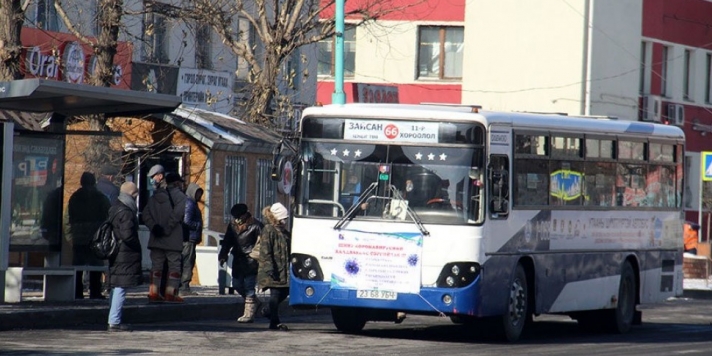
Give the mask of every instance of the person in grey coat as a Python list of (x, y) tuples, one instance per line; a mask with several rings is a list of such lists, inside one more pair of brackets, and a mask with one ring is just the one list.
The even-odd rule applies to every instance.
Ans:
[[(183, 247), (184, 236), (187, 232), (183, 224), (186, 202), (186, 196), (181, 189), (183, 180), (177, 173), (167, 173), (165, 179), (167, 189), (157, 188), (149, 199), (142, 213), (143, 221), (150, 231), (150, 236), (148, 245), (152, 264), (149, 291), (149, 302), (156, 302), (165, 301), (172, 302), (184, 302), (177, 294), (181, 277), (181, 254)], [(163, 265), (167, 260), (168, 266), (168, 276), (165, 295), (160, 294), (160, 282), (163, 275)]]
[(138, 220), (136, 199), (139, 190), (134, 182), (124, 182), (121, 187), (119, 195), (109, 211), (109, 219), (112, 225), (112, 230), (119, 243), (118, 253), (114, 257), (109, 259), (109, 287), (111, 291), (110, 296), (110, 308), (108, 320), (108, 331), (131, 331), (130, 326), (122, 323), (122, 309), (126, 295), (126, 288), (137, 286), (141, 284), (143, 279), (141, 262), (142, 258), (141, 244), (138, 235)]

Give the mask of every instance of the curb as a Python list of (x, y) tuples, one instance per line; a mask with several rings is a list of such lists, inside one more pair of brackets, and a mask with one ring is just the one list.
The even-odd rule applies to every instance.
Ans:
[(712, 299), (712, 290), (698, 290), (686, 289), (688, 290), (683, 290), (683, 294), (682, 297), (684, 298), (697, 299)]
[[(32, 303), (16, 309), (0, 313), (0, 331), (24, 329), (57, 329), (88, 325), (105, 326), (107, 322), (109, 308), (108, 301), (101, 304), (83, 305), (76, 303), (70, 303), (59, 305), (52, 305)], [(186, 298), (186, 302), (182, 304), (159, 303), (149, 304), (132, 298), (124, 305), (122, 319), (128, 324), (133, 324), (195, 320), (235, 320), (243, 313), (244, 304), (233, 299), (222, 298), (218, 300), (200, 300), (201, 298)], [(314, 310), (294, 309), (285, 301), (280, 304), (280, 316), (288, 317), (293, 316), (322, 315), (328, 315), (331, 309), (325, 308)]]

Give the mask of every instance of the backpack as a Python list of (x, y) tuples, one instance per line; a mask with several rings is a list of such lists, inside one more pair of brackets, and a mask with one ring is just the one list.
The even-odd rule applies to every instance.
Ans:
[(89, 246), (97, 258), (102, 259), (109, 259), (113, 258), (118, 254), (119, 246), (119, 242), (113, 233), (113, 227), (110, 219), (103, 222), (93, 236), (89, 244)]

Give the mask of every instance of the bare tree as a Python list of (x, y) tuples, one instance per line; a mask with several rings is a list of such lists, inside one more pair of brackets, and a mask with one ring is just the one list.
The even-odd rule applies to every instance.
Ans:
[[(245, 103), (245, 120), (273, 128), (274, 107), (288, 108), (288, 98), (282, 95), (277, 84), (283, 62), (299, 48), (335, 36), (335, 22), (331, 15), (334, 4), (334, 0), (323, 1), (312, 0), (193, 0), (183, 2), (190, 4), (163, 15), (209, 24), (220, 37), (222, 41), (236, 56), (245, 60), (249, 65), (249, 95)], [(351, 7), (347, 14), (350, 26), (358, 26), (370, 21), (374, 21), (389, 13), (402, 11), (407, 7), (413, 6), (415, 2), (404, 6), (395, 5), (390, 1), (366, 0)], [(259, 44), (252, 44), (245, 40), (245, 35), (233, 24), (236, 18), (244, 18), (249, 22)], [(295, 73), (282, 73), (289, 82), (296, 80)], [(156, 3), (156, 1), (146, 0), (146, 3)]]
[(20, 68), (20, 58), (22, 47), (20, 36), (22, 27), (24, 23), (24, 12), (28, 3), (23, 4), (21, 0), (0, 0), (0, 81), (7, 81), (24, 78)]
[[(93, 72), (89, 73), (88, 83), (95, 86), (110, 87), (113, 81), (114, 58), (117, 52), (119, 32), (123, 11), (123, 0), (98, 0), (96, 24), (98, 29), (98, 36), (94, 38), (89, 38), (78, 29), (63, 7), (61, 0), (54, 0), (54, 6), (58, 14), (69, 31), (83, 43), (91, 47), (97, 60)], [(107, 164), (118, 165), (120, 160), (119, 152), (114, 152), (111, 148), (109, 136), (98, 135), (91, 138), (91, 143), (83, 153), (87, 164), (92, 170), (97, 171)], [(96, 131), (111, 131), (106, 122), (106, 117), (102, 114), (84, 116), (78, 119), (87, 121), (91, 130)]]

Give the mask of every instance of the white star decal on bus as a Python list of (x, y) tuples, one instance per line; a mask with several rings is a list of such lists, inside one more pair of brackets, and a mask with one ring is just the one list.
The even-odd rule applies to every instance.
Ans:
[(354, 157), (360, 157), (362, 153), (362, 151), (360, 150), (356, 150), (354, 153)]
[(335, 148), (333, 148), (330, 152), (332, 156), (338, 155), (337, 154), (337, 149)]
[(448, 156), (444, 153), (443, 153), (439, 156), (441, 161), (445, 161), (447, 157)]
[(346, 157), (349, 156), (350, 151), (348, 149), (344, 149), (343, 151), (343, 155)]
[(416, 160), (421, 160), (423, 155), (419, 152), (416, 154), (415, 155)]
[(434, 160), (435, 155), (433, 153), (429, 153), (431, 154), (428, 154), (428, 160)]

